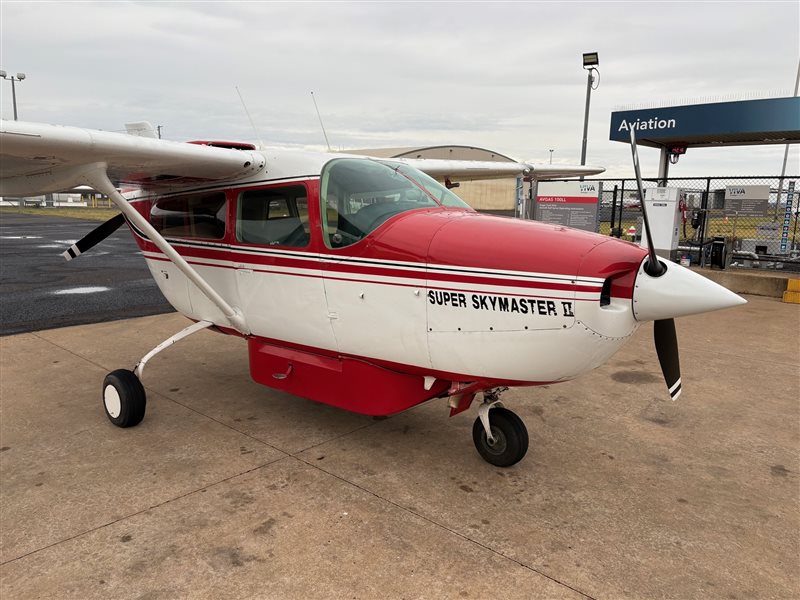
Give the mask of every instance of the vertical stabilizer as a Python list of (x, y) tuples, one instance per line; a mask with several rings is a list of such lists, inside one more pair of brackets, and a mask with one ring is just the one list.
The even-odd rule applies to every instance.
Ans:
[(138, 137), (152, 138), (156, 139), (158, 137), (154, 128), (150, 122), (144, 121), (142, 122), (126, 123), (125, 126), (126, 132), (130, 135)]

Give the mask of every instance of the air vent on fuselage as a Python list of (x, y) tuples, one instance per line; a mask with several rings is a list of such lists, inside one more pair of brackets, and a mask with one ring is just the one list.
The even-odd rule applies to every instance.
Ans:
[(601, 307), (610, 305), (611, 299), (611, 290), (612, 278), (610, 277), (604, 281), (601, 292), (600, 301), (600, 305)]

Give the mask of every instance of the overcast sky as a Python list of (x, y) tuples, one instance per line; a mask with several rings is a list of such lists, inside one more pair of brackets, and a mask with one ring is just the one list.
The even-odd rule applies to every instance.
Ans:
[[(547, 162), (552, 147), (554, 162), (579, 164), (586, 82), (580, 54), (599, 51), (601, 82), (592, 96), (587, 163), (605, 166), (612, 176), (631, 176), (629, 147), (609, 140), (610, 112), (623, 107), (792, 95), (800, 51), (800, 2), (507, 2), (367, 2), (241, 2), (0, 2), (0, 69), (28, 74), (16, 90), (20, 119), (120, 131), (126, 122), (145, 120), (162, 126), (166, 138), (257, 140), (235, 89), (238, 85), (264, 143), (324, 149), (324, 140), (309, 92), (313, 89), (332, 145), (336, 149), (418, 145), (465, 144), (490, 148), (522, 160)], [(784, 146), (692, 149), (670, 170), (673, 176), (779, 174)], [(656, 175), (658, 150), (642, 148), (643, 175)], [(12, 118), (10, 83), (0, 80), (3, 118)], [(800, 173), (800, 147), (790, 151), (789, 174)]]

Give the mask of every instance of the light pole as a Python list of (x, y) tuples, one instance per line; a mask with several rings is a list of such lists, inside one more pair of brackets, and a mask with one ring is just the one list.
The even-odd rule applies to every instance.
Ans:
[(594, 81), (593, 74), (596, 70), (598, 74), (598, 83), (599, 81), (599, 70), (596, 68), (599, 64), (599, 56), (597, 52), (583, 53), (583, 68), (588, 70), (586, 96), (585, 112), (581, 156), (581, 166), (586, 165), (587, 136), (590, 99)]
[(549, 159), (549, 164), (552, 165), (552, 161), (554, 149), (549, 149), (550, 156)]
[(15, 87), (15, 82), (24, 80), (26, 77), (25, 73), (17, 73), (16, 77), (13, 75), (9, 76), (5, 70), (0, 70), (0, 76), (4, 79), (10, 79), (12, 86), (12, 102), (13, 106), (14, 120), (18, 120), (18, 116), (17, 109)]

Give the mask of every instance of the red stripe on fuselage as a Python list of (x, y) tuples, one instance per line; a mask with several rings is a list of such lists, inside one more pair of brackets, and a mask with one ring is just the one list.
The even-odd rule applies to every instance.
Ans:
[[(392, 218), (354, 246), (332, 250), (321, 247), (321, 240), (315, 239), (307, 249), (244, 245), (236, 243), (229, 235), (217, 242), (187, 239), (169, 241), (181, 255), (210, 267), (220, 267), (209, 260), (261, 271), (260, 267), (270, 267), (269, 271), (297, 276), (309, 276), (317, 272), (329, 278), (372, 283), (389, 283), (377, 280), (391, 277), (398, 286), (409, 280), (425, 281), (433, 289), (447, 289), (448, 285), (545, 290), (556, 296), (559, 292), (591, 294), (599, 294), (602, 283), (587, 280), (617, 276), (620, 271), (584, 258), (597, 246), (605, 246), (610, 250), (601, 253), (605, 261), (617, 253), (628, 254), (632, 248), (622, 248), (607, 237), (530, 222), (479, 215), (469, 212), (428, 209), (407, 212)], [(142, 250), (160, 254), (156, 246), (148, 240), (135, 236)], [(612, 295), (630, 297), (632, 290), (625, 284), (615, 286)], [(145, 213), (147, 207), (143, 204), (137, 207)], [(291, 273), (295, 269), (312, 273)]]
[[(327, 259), (319, 259), (312, 255), (307, 260), (299, 253), (297, 258), (274, 255), (245, 254), (231, 249), (203, 248), (183, 246), (178, 242), (174, 245), (182, 256), (189, 258), (218, 260), (239, 264), (260, 265), (319, 271), (330, 273), (351, 274), (363, 276), (389, 277), (401, 279), (419, 279), (438, 282), (523, 288), (595, 293), (600, 291), (601, 284), (578, 284), (565, 282), (543, 281), (500, 276), (494, 277), (483, 277), (475, 275), (452, 273), (443, 273), (427, 270), (425, 264), (420, 264), (418, 270), (394, 268), (389, 265), (382, 267), (335, 261)], [(150, 243), (146, 243), (145, 251), (161, 254), (160, 250)], [(209, 263), (204, 263), (208, 266), (222, 266)], [(367, 278), (367, 282), (380, 283)], [(297, 273), (284, 272), (289, 276)]]
[[(453, 291), (453, 286), (437, 286), (428, 284), (404, 283), (379, 281), (372, 279), (363, 279), (336, 277), (329, 274), (296, 273), (277, 269), (256, 269), (246, 268), (253, 272), (317, 279), (358, 283), (427, 289), (439, 291)], [(562, 296), (556, 296), (537, 294), (526, 294), (492, 291), (492, 295), (503, 296), (510, 296), (522, 298), (530, 298), (575, 301), (595, 301), (598, 299), (577, 299), (570, 295)], [(200, 260), (186, 260), (190, 265), (233, 270), (239, 268), (232, 265), (222, 265), (215, 263), (204, 262)], [(165, 262), (170, 262), (166, 256), (159, 253), (159, 256), (148, 256), (147, 259)], [(479, 294), (487, 292), (484, 290), (457, 288), (459, 292), (474, 293)], [(600, 286), (584, 291), (599, 293)], [(502, 286), (507, 284), (496, 283), (492, 285)], [(445, 283), (453, 283), (453, 281), (445, 281)], [(521, 287), (512, 284), (508, 286)]]

